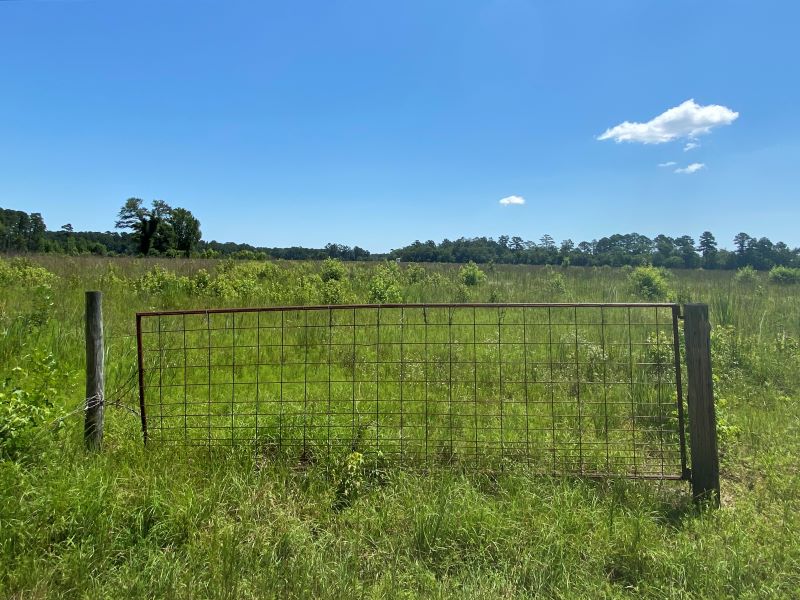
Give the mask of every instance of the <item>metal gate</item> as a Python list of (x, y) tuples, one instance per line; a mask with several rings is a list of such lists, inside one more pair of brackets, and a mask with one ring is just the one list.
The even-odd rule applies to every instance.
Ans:
[(312, 460), (352, 451), (371, 452), (402, 463), (496, 465), (505, 461), (523, 461), (542, 474), (622, 475), (634, 478), (688, 479), (678, 323), (680, 308), (673, 303), (344, 305), (139, 312), (136, 317), (142, 426), (145, 443), (211, 446), (247, 445), (261, 452)]

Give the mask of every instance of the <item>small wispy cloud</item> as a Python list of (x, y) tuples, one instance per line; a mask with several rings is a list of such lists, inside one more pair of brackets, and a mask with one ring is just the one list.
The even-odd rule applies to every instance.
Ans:
[(675, 161), (667, 161), (669, 162), (659, 163), (657, 166), (661, 168), (664, 168), (674, 166), (677, 164)]
[(500, 199), (499, 204), (504, 206), (517, 205), (524, 205), (525, 201), (524, 197), (517, 195), (512, 195)]
[(700, 147), (700, 143), (695, 141), (688, 141), (684, 146), (683, 151), (686, 152), (690, 151), (696, 148)]
[(675, 107), (669, 109), (649, 121), (643, 123), (626, 121), (608, 129), (596, 138), (601, 141), (611, 139), (617, 142), (634, 142), (646, 144), (659, 144), (682, 138), (689, 138), (687, 145), (694, 143), (696, 137), (708, 133), (715, 127), (730, 124), (738, 118), (739, 113), (721, 105), (709, 105), (701, 106), (691, 99)]
[(705, 168), (707, 166), (703, 163), (692, 163), (685, 167), (676, 169), (674, 172), (680, 174), (692, 174), (696, 172)]

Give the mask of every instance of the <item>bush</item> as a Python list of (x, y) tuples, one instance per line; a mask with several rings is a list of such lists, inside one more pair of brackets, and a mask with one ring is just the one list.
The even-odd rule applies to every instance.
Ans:
[(320, 275), (323, 282), (334, 281), (341, 281), (345, 279), (347, 275), (347, 270), (340, 260), (331, 258), (327, 258), (323, 263)]
[(796, 284), (800, 282), (800, 268), (793, 268), (781, 266), (774, 266), (769, 272), (768, 276), (770, 282), (782, 285)]
[(376, 273), (370, 280), (369, 289), (369, 296), (370, 302), (380, 304), (401, 303), (402, 297), (399, 281), (399, 270), (396, 264), (392, 263), (387, 263), (377, 268)]
[(743, 285), (750, 285), (756, 283), (758, 280), (758, 276), (756, 271), (752, 266), (748, 265), (737, 270), (733, 280), (738, 284)]
[(407, 281), (411, 284), (424, 282), (427, 276), (427, 272), (425, 268), (421, 266), (417, 265), (410, 265), (405, 271), (405, 276)]
[(173, 272), (156, 265), (135, 281), (134, 286), (137, 292), (144, 294), (157, 294), (182, 292), (191, 289), (191, 283), (188, 277), (179, 276)]
[(55, 361), (50, 354), (44, 356), (24, 357), (31, 366), (27, 370), (17, 367), (12, 369), (10, 374), (0, 382), (0, 457), (18, 459), (31, 447), (36, 438), (36, 433), (54, 417), (53, 400), (59, 386), (63, 386), (63, 382), (59, 380), (59, 376)]
[(548, 267), (546, 273), (545, 288), (547, 292), (555, 296), (565, 296), (567, 292), (566, 278), (561, 273), (554, 271)]
[(486, 280), (486, 274), (472, 261), (471, 261), (459, 269), (459, 279), (464, 285), (471, 286), (477, 286)]
[(55, 282), (57, 276), (41, 266), (36, 265), (25, 259), (15, 259), (8, 261), (0, 259), (0, 286), (15, 285), (28, 288), (45, 287), (49, 287)]
[(668, 280), (668, 274), (662, 269), (651, 266), (641, 266), (635, 268), (627, 278), (632, 289), (633, 294), (645, 300), (652, 301), (666, 300), (670, 294), (670, 290)]
[(320, 295), (322, 304), (331, 305), (342, 304), (346, 302), (347, 294), (343, 282), (336, 279), (330, 279), (328, 280), (323, 280), (320, 286)]

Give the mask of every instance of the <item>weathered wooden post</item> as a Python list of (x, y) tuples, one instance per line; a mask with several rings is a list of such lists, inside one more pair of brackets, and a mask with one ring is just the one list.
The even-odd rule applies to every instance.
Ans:
[(86, 296), (85, 336), (86, 340), (86, 397), (84, 438), (87, 450), (99, 450), (102, 444), (104, 420), (104, 340), (102, 310), (102, 293), (98, 291), (87, 291)]
[(692, 492), (696, 501), (711, 500), (719, 507), (720, 488), (715, 409), (714, 404), (710, 344), (710, 327), (707, 304), (686, 304), (684, 308), (684, 323), (686, 358), (688, 381), (688, 409), (691, 451)]

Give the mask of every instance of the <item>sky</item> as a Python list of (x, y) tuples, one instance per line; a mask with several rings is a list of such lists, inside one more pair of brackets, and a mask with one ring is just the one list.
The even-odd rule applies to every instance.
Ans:
[(800, 79), (798, 75), (800, 2), (787, 1), (588, 0), (326, 1), (162, 0), (0, 0), (0, 207), (42, 213), (50, 230), (69, 222), (78, 230), (112, 230), (117, 212), (127, 198), (159, 199), (191, 210), (201, 221), (204, 238), (269, 246), (347, 244), (381, 252), (419, 240), (510, 234), (537, 241), (544, 234), (577, 242), (619, 233), (693, 235), (710, 229), (724, 248), (738, 231), (800, 246)]

